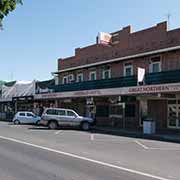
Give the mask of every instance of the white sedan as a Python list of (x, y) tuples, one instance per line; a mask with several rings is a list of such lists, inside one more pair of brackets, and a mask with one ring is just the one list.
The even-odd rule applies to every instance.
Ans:
[(39, 125), (39, 123), (41, 119), (40, 117), (35, 115), (34, 113), (30, 112), (25, 112), (21, 111), (23, 112), (17, 112), (14, 117), (12, 122), (15, 124), (34, 124)]

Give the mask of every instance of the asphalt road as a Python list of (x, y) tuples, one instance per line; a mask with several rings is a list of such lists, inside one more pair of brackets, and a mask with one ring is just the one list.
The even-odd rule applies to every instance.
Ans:
[(97, 132), (85, 132), (74, 130), (62, 130), (52, 131), (41, 127), (25, 126), (16, 126), (6, 123), (0, 122), (0, 180), (37, 180), (35, 179), (50, 180), (82, 180), (135, 180), (180, 180), (180, 174), (179, 170), (180, 162), (180, 144), (146, 140), (101, 134)]
[(8, 140), (0, 140), (0, 179), (7, 180), (67, 180), (125, 180), (145, 180), (143, 179), (149, 180), (153, 178), (149, 178), (142, 176), (133, 174), (100, 165), (66, 156), (57, 154), (52, 152), (47, 152), (46, 150), (42, 150), (24, 145), (7, 141)]

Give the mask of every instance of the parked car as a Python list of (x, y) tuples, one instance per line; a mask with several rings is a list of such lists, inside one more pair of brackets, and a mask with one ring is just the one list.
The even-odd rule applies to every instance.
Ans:
[(23, 112), (17, 112), (15, 115), (13, 119), (13, 123), (16, 124), (34, 124), (39, 125), (41, 119), (40, 117), (35, 115), (34, 113), (30, 112), (25, 112), (21, 111)]
[(88, 130), (90, 129), (90, 125), (92, 124), (94, 120), (92, 118), (79, 116), (75, 111), (70, 109), (54, 108), (46, 108), (43, 113), (41, 119), (40, 124), (44, 125), (49, 127), (49, 129), (56, 129), (60, 126), (78, 126), (82, 128), (84, 130)]

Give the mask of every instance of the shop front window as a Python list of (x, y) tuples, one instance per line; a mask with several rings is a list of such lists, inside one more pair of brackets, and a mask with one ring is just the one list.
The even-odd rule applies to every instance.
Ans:
[(136, 108), (135, 104), (126, 104), (125, 109), (125, 117), (135, 117)]
[(171, 100), (169, 101), (168, 102), (168, 127), (171, 128), (180, 128), (180, 107), (179, 100)]
[(109, 106), (98, 105), (96, 108), (96, 116), (99, 117), (109, 117)]

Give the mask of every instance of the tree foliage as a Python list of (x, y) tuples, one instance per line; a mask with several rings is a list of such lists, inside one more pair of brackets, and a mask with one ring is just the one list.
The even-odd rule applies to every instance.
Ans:
[(17, 4), (22, 4), (22, 0), (0, 0), (0, 26), (2, 26), (2, 21), (5, 16), (6, 16), (12, 11), (16, 9)]

